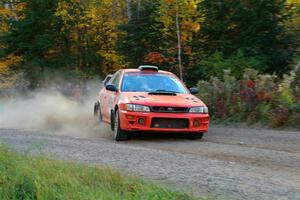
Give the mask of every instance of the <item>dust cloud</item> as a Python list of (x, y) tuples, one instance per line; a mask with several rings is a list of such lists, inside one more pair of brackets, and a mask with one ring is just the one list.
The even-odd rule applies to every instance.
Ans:
[[(101, 87), (100, 81), (91, 81), (84, 84), (86, 89), (85, 94), (80, 95), (77, 99), (72, 95), (67, 95), (56, 87), (45, 88), (30, 92), (26, 92), (26, 95), (22, 95), (18, 93), (13, 94), (13, 97), (5, 98), (0, 98), (0, 128), (24, 129), (29, 130), (41, 130), (48, 134), (54, 134), (67, 136), (88, 138), (103, 137), (110, 137), (110, 133), (109, 126), (103, 123), (100, 123), (93, 115), (93, 107)], [(70, 86), (72, 83), (63, 83)]]

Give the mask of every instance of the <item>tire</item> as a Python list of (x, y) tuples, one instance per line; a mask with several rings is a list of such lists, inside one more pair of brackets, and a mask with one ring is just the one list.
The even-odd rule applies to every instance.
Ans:
[(204, 134), (205, 133), (188, 133), (188, 139), (194, 140), (199, 139), (197, 140), (201, 140)]
[(110, 126), (112, 131), (114, 131), (114, 122), (115, 118), (114, 120), (115, 115), (114, 117), (114, 112), (112, 109), (111, 111), (110, 114), (111, 112), (110, 119), (111, 119), (110, 123), (111, 121)]
[(102, 122), (102, 118), (101, 109), (100, 103), (97, 101), (94, 105), (94, 117), (100, 122)]
[(99, 102), (98, 101), (94, 103), (94, 116), (96, 117), (98, 115), (98, 111), (100, 106), (99, 107)]
[(120, 121), (119, 112), (118, 109), (115, 113), (114, 122), (114, 139), (117, 141), (121, 141), (128, 140), (128, 133), (125, 131), (121, 130), (120, 125)]

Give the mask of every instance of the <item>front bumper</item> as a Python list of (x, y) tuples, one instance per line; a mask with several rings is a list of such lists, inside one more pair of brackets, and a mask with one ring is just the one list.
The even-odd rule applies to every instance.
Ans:
[[(186, 132), (203, 133), (208, 131), (210, 118), (208, 114), (181, 113), (166, 113), (144, 112), (133, 112), (122, 110), (120, 112), (120, 126), (122, 130), (129, 131), (147, 131), (170, 132)], [(183, 119), (187, 120), (187, 127), (181, 128), (173, 128), (175, 127), (169, 128), (153, 127), (152, 121), (154, 118), (173, 119)]]

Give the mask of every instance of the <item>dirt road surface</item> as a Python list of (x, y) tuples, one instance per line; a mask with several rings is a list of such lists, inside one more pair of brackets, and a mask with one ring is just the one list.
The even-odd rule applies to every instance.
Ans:
[(98, 134), (84, 134), (72, 136), (72, 132), (57, 135), (50, 132), (42, 131), (7, 129), (0, 129), (0, 142), (9, 144), (20, 152), (45, 152), (60, 159), (74, 160), (91, 164), (110, 166), (120, 169), (125, 173), (136, 174), (164, 185), (168, 185), (194, 193), (195, 195), (212, 197), (218, 199), (272, 199), (300, 200), (300, 132), (258, 129), (219, 127), (212, 127), (207, 135), (200, 141), (191, 141), (180, 135), (166, 134), (156, 134), (152, 136), (145, 134), (141, 135), (135, 134), (130, 141), (116, 143), (112, 140), (108, 126), (102, 124)]

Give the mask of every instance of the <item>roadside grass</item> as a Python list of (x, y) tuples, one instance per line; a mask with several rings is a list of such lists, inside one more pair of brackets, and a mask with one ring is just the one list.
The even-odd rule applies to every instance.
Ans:
[(69, 200), (74, 199), (87, 200), (91, 200), (95, 199), (100, 200), (113, 200), (117, 199), (124, 200), (145, 200), (149, 199), (154, 200), (195, 200), (197, 198), (185, 193), (162, 187), (148, 182), (132, 176), (125, 176), (116, 170), (105, 168), (96, 167), (70, 162), (59, 161), (50, 159), (43, 155), (35, 156), (19, 154), (4, 145), (0, 145), (0, 200), (7, 200)]

